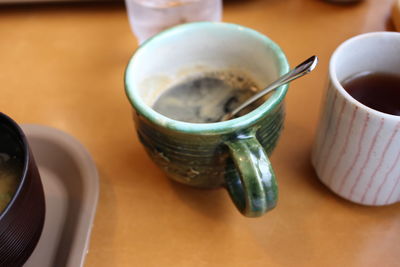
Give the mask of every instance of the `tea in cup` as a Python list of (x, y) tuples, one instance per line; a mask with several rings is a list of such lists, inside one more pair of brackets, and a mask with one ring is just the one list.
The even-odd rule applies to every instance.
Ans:
[(385, 205), (400, 201), (400, 68), (400, 33), (390, 32), (375, 32), (360, 35), (349, 39), (338, 47), (332, 56), (329, 68), (329, 84), (312, 156), (312, 162), (320, 180), (334, 192), (344, 198), (357, 203), (367, 205)]

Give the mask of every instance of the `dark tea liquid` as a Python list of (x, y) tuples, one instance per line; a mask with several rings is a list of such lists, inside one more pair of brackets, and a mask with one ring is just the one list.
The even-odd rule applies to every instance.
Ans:
[(378, 111), (394, 115), (400, 116), (400, 75), (396, 75), (387, 73), (378, 73), (361, 73), (351, 77), (342, 82), (342, 85), (349, 94), (358, 101), (367, 106)]
[[(256, 93), (259, 89), (255, 83), (250, 79), (242, 74), (238, 74), (228, 71), (215, 72), (205, 73), (198, 76), (187, 78), (176, 85), (170, 88), (160, 95), (153, 106), (154, 110), (170, 118), (181, 121), (196, 123), (207, 123), (219, 121), (223, 115), (232, 111), (242, 103)], [(243, 111), (239, 116), (250, 111), (258, 106), (262, 102), (258, 102), (248, 109)]]

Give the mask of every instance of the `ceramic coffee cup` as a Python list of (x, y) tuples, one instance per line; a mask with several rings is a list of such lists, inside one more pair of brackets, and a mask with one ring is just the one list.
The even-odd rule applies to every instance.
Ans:
[(180, 25), (163, 32), (145, 42), (135, 53), (128, 64), (125, 75), (126, 93), (134, 110), (134, 119), (138, 136), (152, 159), (173, 180), (189, 185), (204, 188), (226, 187), (234, 203), (242, 214), (251, 217), (259, 216), (276, 206), (278, 192), (275, 176), (268, 157), (275, 146), (282, 128), (284, 115), (283, 101), (288, 87), (283, 85), (273, 93), (264, 104), (246, 115), (228, 121), (212, 123), (190, 123), (174, 120), (153, 111), (152, 106), (159, 95), (172, 85), (190, 75), (209, 71), (233, 69), (243, 72), (261, 87), (268, 84), (281, 75), (289, 71), (289, 65), (283, 52), (275, 43), (265, 36), (253, 30), (238, 25), (223, 23), (200, 22)]
[(312, 162), (320, 180), (334, 192), (344, 198), (357, 203), (368, 205), (382, 205), (389, 204), (399, 201), (400, 197), (400, 116), (380, 112), (362, 104), (353, 98), (342, 86), (342, 82), (358, 73), (369, 72), (380, 72), (400, 75), (400, 33), (388, 32), (374, 32), (360, 35), (352, 38), (340, 45), (331, 57), (329, 69), (329, 83), (322, 115), (318, 128), (317, 135), (312, 154)]

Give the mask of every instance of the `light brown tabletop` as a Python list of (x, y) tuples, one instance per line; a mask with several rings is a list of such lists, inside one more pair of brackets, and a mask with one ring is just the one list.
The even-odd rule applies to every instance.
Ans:
[(100, 198), (85, 267), (128, 266), (173, 266), (177, 267), (224, 266), (400, 266), (400, 204), (383, 207), (366, 207), (350, 203), (334, 195), (318, 181), (310, 163), (310, 153), (320, 109), (322, 96), (325, 89), (329, 57), (339, 44), (350, 37), (365, 32), (393, 29), (389, 20), (393, 0), (368, 0), (356, 5), (335, 5), (319, 0), (225, 0), (223, 21), (238, 23), (255, 29), (269, 36), (283, 48), (292, 66), (314, 54), (319, 56), (320, 64), (313, 73), (293, 83), (287, 96), (287, 114), (284, 131), (271, 159), (278, 177), (280, 196), (277, 208), (259, 219), (245, 218), (236, 210), (225, 190), (199, 190), (170, 182), (151, 161), (137, 139), (131, 117), (131, 108), (124, 94), (123, 79), (125, 65), (137, 45), (129, 26), (123, 3), (103, 3), (0, 6), (0, 110), (21, 123), (32, 123), (50, 126), (63, 130), (80, 140), (90, 152), (96, 162), (100, 175)]

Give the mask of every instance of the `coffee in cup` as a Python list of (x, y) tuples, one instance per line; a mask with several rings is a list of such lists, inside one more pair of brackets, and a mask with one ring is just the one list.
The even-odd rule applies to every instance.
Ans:
[[(166, 90), (157, 100), (153, 106), (154, 110), (168, 117), (176, 120), (194, 123), (205, 123), (218, 122), (226, 114), (232, 111), (260, 90), (257, 84), (243, 73), (239, 73), (229, 70), (222, 70), (220, 71), (201, 73), (197, 75), (185, 78)], [(260, 105), (263, 101), (258, 101), (239, 115), (246, 114)]]
[[(224, 108), (231, 108), (229, 102), (236, 102), (235, 97), (243, 98), (276, 79), (289, 71), (289, 65), (282, 50), (269, 38), (251, 29), (238, 25), (223, 23), (198, 22), (181, 25), (162, 32), (143, 44), (132, 57), (127, 67), (125, 75), (125, 85), (127, 96), (134, 110), (134, 119), (138, 136), (153, 161), (172, 179), (181, 183), (201, 188), (210, 188), (225, 187), (239, 211), (246, 216), (253, 217), (260, 216), (277, 205), (278, 190), (274, 172), (268, 157), (277, 143), (283, 125), (284, 113), (283, 101), (289, 86), (285, 85), (278, 88), (260, 106), (237, 118), (221, 122), (215, 122), (216, 118), (221, 116)], [(171, 103), (181, 98), (178, 104), (168, 106), (162, 112), (157, 102), (172, 96)], [(212, 94), (211, 98), (203, 99), (200, 91), (191, 91), (199, 84), (198, 90), (205, 90), (204, 95)], [(217, 109), (210, 112), (201, 110), (196, 114), (196, 108), (204, 107)], [(173, 109), (177, 109), (178, 118), (168, 113)], [(189, 113), (191, 118), (199, 121), (193, 122), (184, 121)], [(204, 103), (197, 104), (197, 98)], [(183, 110), (176, 107), (183, 106)]]

